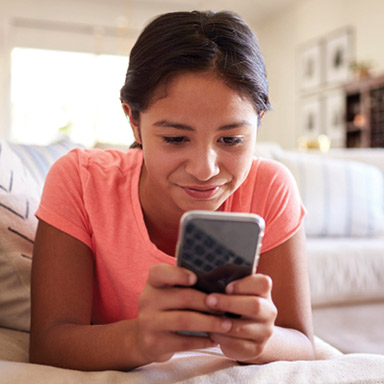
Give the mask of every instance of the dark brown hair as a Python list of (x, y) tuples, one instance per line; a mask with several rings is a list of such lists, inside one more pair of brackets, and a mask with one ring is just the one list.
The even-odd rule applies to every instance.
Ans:
[(239, 16), (231, 12), (193, 11), (191, 12), (174, 12), (161, 15), (148, 24), (139, 37), (131, 52), (125, 83), (121, 90), (120, 97), (122, 102), (126, 102), (131, 107), (134, 120), (138, 120), (140, 113), (150, 106), (155, 91), (161, 85), (165, 84), (178, 74), (188, 72), (197, 72), (212, 71), (228, 85), (249, 98), (259, 115), (271, 108), (268, 96), (268, 85), (263, 57), (256, 37), (249, 27)]

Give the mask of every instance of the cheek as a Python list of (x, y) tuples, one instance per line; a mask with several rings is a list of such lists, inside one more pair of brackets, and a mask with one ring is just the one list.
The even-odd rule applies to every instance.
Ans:
[(234, 179), (236, 179), (237, 183), (241, 184), (246, 178), (250, 170), (251, 166), (251, 162), (247, 160), (243, 160), (245, 161), (240, 161), (234, 166), (233, 171)]
[(168, 151), (164, 151), (158, 148), (154, 147), (150, 148), (148, 146), (144, 152), (144, 157), (148, 174), (150, 174), (152, 178), (160, 178), (168, 175), (173, 172), (177, 168), (181, 161), (178, 157), (173, 155)]
[(234, 178), (238, 180), (243, 181), (248, 174), (251, 167), (254, 155), (252, 151), (245, 151), (247, 152), (240, 153), (236, 155), (230, 156), (226, 159), (226, 163), (225, 168), (232, 174)]

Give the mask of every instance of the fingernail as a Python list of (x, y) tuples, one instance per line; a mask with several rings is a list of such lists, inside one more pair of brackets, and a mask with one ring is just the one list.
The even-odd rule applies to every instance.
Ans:
[(214, 296), (208, 296), (207, 301), (207, 305), (212, 306), (210, 307), (214, 307), (216, 306), (218, 301), (216, 297)]
[(191, 273), (189, 275), (189, 283), (190, 285), (194, 285), (196, 282), (196, 275), (195, 275)]
[(226, 286), (226, 292), (229, 294), (233, 293), (234, 289), (234, 284), (230, 284)]
[(232, 325), (232, 322), (228, 319), (224, 319), (222, 322), (221, 326), (223, 331), (227, 332), (231, 329)]

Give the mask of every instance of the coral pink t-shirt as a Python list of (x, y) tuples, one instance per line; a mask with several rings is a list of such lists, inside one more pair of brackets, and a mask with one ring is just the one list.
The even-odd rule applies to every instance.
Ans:
[[(138, 149), (131, 150), (126, 153), (113, 150), (93, 150), (75, 149), (57, 161), (51, 169), (47, 177), (40, 205), (36, 215), (40, 219), (83, 242), (92, 250), (95, 264), (95, 283), (92, 321), (96, 324), (113, 322), (138, 317), (138, 298), (146, 283), (149, 267), (159, 263), (175, 264), (175, 258), (160, 251), (150, 240), (144, 220), (139, 198), (139, 180), (143, 160), (142, 151)], [(300, 226), (305, 213), (295, 184), (292, 177), (285, 167), (275, 161), (258, 158), (254, 160), (248, 177), (236, 192), (228, 198), (220, 209), (224, 211), (257, 213), (264, 218), (266, 225), (262, 249), (262, 253), (280, 245), (294, 234)]]

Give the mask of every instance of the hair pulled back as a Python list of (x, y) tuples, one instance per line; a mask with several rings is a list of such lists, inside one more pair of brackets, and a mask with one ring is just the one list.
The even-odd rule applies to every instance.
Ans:
[(140, 113), (150, 106), (154, 93), (160, 85), (165, 84), (180, 73), (212, 71), (228, 85), (249, 98), (253, 104), (258, 114), (271, 109), (268, 96), (268, 83), (266, 77), (265, 65), (256, 37), (249, 27), (239, 16), (231, 12), (193, 11), (191, 12), (174, 12), (161, 15), (148, 24), (139, 37), (131, 52), (125, 83), (121, 90), (121, 101), (130, 105), (134, 119), (138, 119)]

